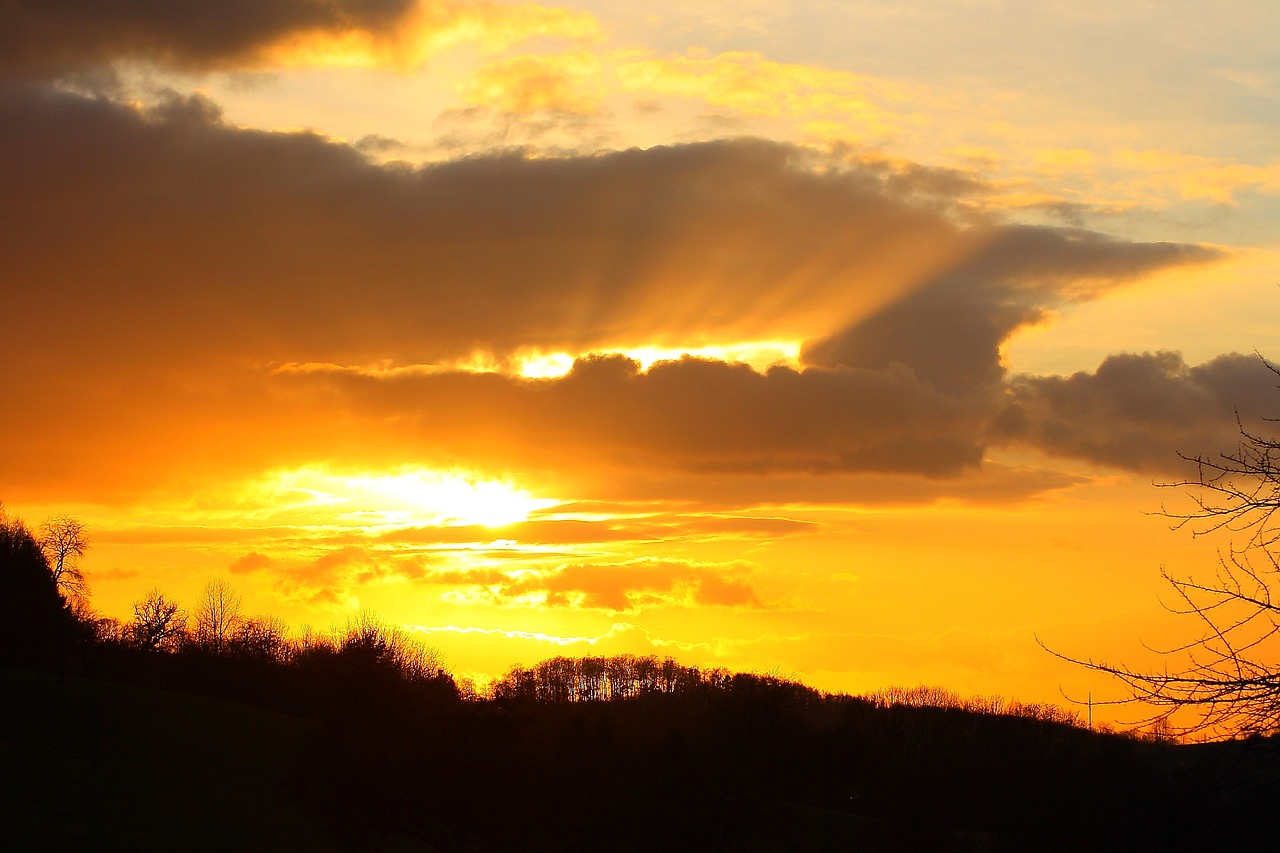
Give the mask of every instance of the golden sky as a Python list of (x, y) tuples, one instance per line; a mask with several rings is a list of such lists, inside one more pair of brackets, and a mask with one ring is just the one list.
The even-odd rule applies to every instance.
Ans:
[(324, 628), (364, 608), (423, 633), (459, 674), (482, 678), (556, 654), (654, 653), (690, 663), (794, 675), (819, 688), (852, 691), (925, 683), (1040, 702), (1116, 688), (1045, 654), (1035, 636), (1069, 654), (1142, 664), (1190, 627), (1161, 612), (1159, 572), (1209, 574), (1224, 540), (1171, 530), (1158, 509), (1185, 506), (1185, 494), (1153, 487), (1190, 474), (1178, 456), (1232, 448), (1237, 424), (1277, 413), (1276, 382), (1256, 354), (1280, 356), (1280, 200), (1279, 8), (1269, 0), (1225, 4), (987, 0), (530, 4), (455, 0), (145, 0), (117, 10), (83, 0), (18, 0), (0, 6), (0, 356), (4, 363), (0, 501), (30, 522), (68, 511), (89, 523), (95, 545), (85, 564), (100, 611), (123, 618), (150, 586), (189, 603), (209, 579), (228, 579), (252, 611)]

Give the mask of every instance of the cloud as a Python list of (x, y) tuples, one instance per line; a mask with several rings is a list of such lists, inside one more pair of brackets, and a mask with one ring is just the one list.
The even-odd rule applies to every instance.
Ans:
[(1116, 279), (1210, 255), (1206, 250), (1124, 243), (1074, 234), (955, 224), (956, 187), (945, 173), (826, 163), (796, 148), (757, 140), (735, 140), (581, 157), (529, 159), (516, 155), (482, 156), (417, 168), (374, 165), (353, 148), (304, 133), (269, 133), (229, 127), (205, 98), (172, 96), (147, 111), (36, 87), (10, 86), (0, 91), (0, 121), (16, 130), (0, 139), (0, 153), (11, 166), (2, 182), (8, 206), (24, 214), (6, 236), (7, 275), (26, 291), (14, 307), (26, 323), (16, 345), (53, 337), (144, 361), (234, 353), (237, 359), (348, 364), (421, 363), (529, 348), (581, 352), (601, 346), (801, 338), (833, 334), (933, 281), (972, 280), (977, 289), (1016, 288), (1028, 311), (1074, 287), (1069, 275)]
[(233, 560), (228, 570), (233, 574), (248, 573), (258, 571), (267, 568), (272, 562), (271, 558), (259, 552), (251, 552)]
[(895, 134), (908, 122), (897, 108), (909, 100), (919, 98), (921, 93), (907, 86), (839, 70), (801, 64), (777, 62), (753, 51), (734, 51), (708, 56), (693, 51), (681, 56), (640, 56), (619, 62), (618, 74), (625, 90), (642, 95), (663, 94), (704, 100), (709, 107), (749, 116), (768, 117), (797, 116), (842, 127), (841, 139), (857, 136), (887, 136)]
[[(1035, 467), (1023, 464), (1013, 467), (986, 460), (978, 470), (968, 470), (962, 478), (939, 478), (853, 471), (816, 474), (774, 471), (769, 473), (683, 472), (637, 467), (609, 471), (608, 477), (592, 483), (591, 493), (603, 501), (614, 500), (622, 507), (643, 508), (649, 503), (655, 507), (694, 505), (704, 508), (783, 507), (799, 506), (815, 508), (846, 506), (887, 507), (920, 507), (943, 501), (993, 506), (1014, 504), (1084, 482), (1081, 476), (1057, 470), (1050, 465)], [(612, 505), (606, 502), (602, 504), (605, 511)]]
[[(884, 174), (856, 168), (817, 174), (804, 151), (770, 142), (742, 140), (559, 159), (486, 156), (412, 169), (372, 164), (352, 148), (309, 135), (240, 130), (224, 124), (209, 100), (173, 96), (147, 111), (35, 87), (10, 86), (0, 93), (0, 120), (19, 131), (4, 135), (0, 153), (12, 165), (3, 184), (9, 206), (25, 214), (7, 241), (9, 273), (45, 301), (65, 303), (61, 326), (97, 350), (127, 340), (129, 352), (145, 357), (232, 348), (242, 358), (363, 363), (385, 358), (410, 363), (468, 356), (476, 347), (500, 353), (525, 346), (579, 352), (606, 342), (682, 343), (699, 334), (732, 341), (804, 335), (883, 304), (963, 249), (967, 239), (932, 203), (895, 199)], [(20, 302), (17, 308), (37, 321), (44, 310)]]
[(1186, 473), (1187, 465), (1178, 454), (1212, 456), (1235, 449), (1239, 438), (1238, 412), (1244, 424), (1255, 424), (1275, 410), (1277, 376), (1259, 357), (1234, 354), (1221, 356), (1198, 366), (1188, 366), (1177, 352), (1111, 355), (1092, 373), (1079, 372), (1068, 377), (1018, 376), (1010, 382), (1010, 403), (995, 423), (995, 431), (1005, 441), (1042, 450), (1047, 453), (1130, 470)]
[[(397, 418), (405, 438), (463, 457), (506, 456), (511, 463), (540, 456), (546, 464), (584, 465), (589, 460), (692, 471), (744, 473), (870, 471), (948, 475), (976, 466), (981, 461), (985, 403), (941, 394), (898, 365), (878, 371), (839, 367), (798, 370), (777, 366), (762, 374), (745, 365), (691, 358), (657, 363), (645, 372), (629, 357), (610, 355), (580, 359), (565, 377), (549, 380), (455, 373), (377, 377), (339, 372), (326, 377), (319, 372), (293, 377), (295, 382), (321, 384), (343, 405), (379, 418)], [(434, 419), (430, 414), (452, 405), (468, 413), (467, 420)]]
[(1249, 191), (1272, 194), (1280, 193), (1280, 160), (1260, 165), (1198, 155), (1189, 155), (1170, 150), (1149, 149), (1140, 151), (1120, 150), (1112, 157), (1116, 164), (1134, 176), (1128, 182), (1132, 194), (1140, 196), (1159, 196), (1171, 194), (1183, 200), (1203, 199), (1223, 205), (1235, 204), (1238, 196)]
[(0, 70), (54, 73), (108, 64), (119, 59), (143, 59), (182, 68), (199, 69), (240, 66), (258, 58), (266, 48), (289, 37), (318, 32), (337, 34), (352, 32), (387, 35), (404, 22), (416, 6), (416, 0), (200, 0), (178, 3), (159, 0), (106, 4), (92, 0), (10, 0), (0, 7)]
[(487, 569), (468, 571), (444, 571), (427, 574), (425, 582), (460, 588), (471, 587), (491, 603), (521, 606), (542, 606), (618, 612), (634, 612), (652, 607), (671, 607), (712, 606), (762, 608), (747, 576), (755, 567), (745, 563), (699, 563), (663, 560), (642, 559), (608, 563), (571, 563), (547, 570), (527, 570), (513, 574)]
[(9, 0), (0, 6), (0, 75), (48, 76), (96, 70), (125, 60), (188, 71), (239, 69), (305, 64), (377, 65), (414, 66), (448, 45), (466, 41), (494, 50), (537, 36), (594, 37), (597, 24), (589, 14), (526, 3), (476, 2), (472, 0), (215, 0), (138, 0), (128, 3), (103, 3), (92, 0)]
[[(386, 465), (412, 457), (518, 470), (563, 468), (573, 476), (647, 468), (708, 478), (789, 476), (791, 487), (827, 491), (814, 477), (871, 473), (947, 477), (974, 471), (983, 460), (991, 418), (1004, 407), (998, 346), (1015, 330), (1054, 308), (1159, 269), (1211, 260), (1216, 252), (1198, 246), (1129, 242), (1078, 230), (1008, 225), (974, 215), (964, 201), (975, 188), (954, 173), (901, 164), (836, 161), (791, 146), (747, 139), (569, 157), (481, 156), (426, 166), (376, 165), (355, 149), (311, 134), (252, 131), (227, 125), (208, 99), (172, 95), (144, 108), (12, 81), (0, 86), (1, 192), (12, 215), (0, 235), (7, 323), (0, 359), (39, 367), (11, 375), (6, 392), (12, 410), (0, 438), (29, 452), (0, 457), (0, 478), (22, 484), (131, 484), (201, 466), (223, 476), (322, 460)], [(616, 354), (581, 358), (563, 378), (540, 380), (437, 369), (483, 352), (498, 360), (527, 351), (579, 353), (628, 345), (654, 347), (806, 339), (801, 367), (765, 370), (701, 358), (659, 363), (647, 370)], [(307, 371), (276, 371), (286, 364), (312, 364)]]
[(487, 107), (508, 113), (523, 114), (548, 111), (576, 115), (592, 115), (599, 111), (605, 95), (604, 88), (592, 80), (600, 74), (599, 60), (589, 52), (551, 56), (522, 56), (502, 60), (481, 68), (470, 83), (465, 94), (466, 103)]
[(1003, 375), (998, 346), (1017, 328), (1043, 320), (1048, 308), (1060, 303), (1091, 298), (1106, 288), (1162, 267), (1203, 262), (1219, 257), (1215, 249), (1181, 244), (1135, 244), (1088, 231), (1011, 225), (995, 231), (966, 258), (910, 294), (831, 337), (809, 342), (801, 357), (808, 364), (878, 369), (897, 363), (911, 368), (916, 375), (938, 388), (961, 393), (999, 381)]

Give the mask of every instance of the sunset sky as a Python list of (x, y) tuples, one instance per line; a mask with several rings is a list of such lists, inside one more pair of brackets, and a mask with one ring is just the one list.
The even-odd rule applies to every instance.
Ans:
[(1194, 473), (1177, 456), (1232, 449), (1238, 424), (1280, 414), (1280, 391), (1258, 354), (1280, 359), (1280, 5), (1273, 2), (910, 0), (505, 3), (458, 0), (141, 0), (114, 12), (91, 0), (0, 1), (0, 502), (31, 524), (67, 512), (87, 522), (95, 545), (84, 563), (98, 611), (120, 618), (152, 586), (189, 605), (209, 580), (224, 579), (243, 595), (246, 611), (325, 629), (364, 609), (421, 634), (457, 674), (482, 679), (555, 655), (650, 653), (690, 664), (792, 675), (818, 688), (855, 692), (922, 683), (1036, 701), (1115, 696), (1117, 687), (1040, 649), (1142, 665), (1195, 627), (1162, 612), (1160, 573), (1209, 576), (1227, 539), (1172, 530), (1158, 510), (1187, 508), (1185, 492), (1156, 486)]

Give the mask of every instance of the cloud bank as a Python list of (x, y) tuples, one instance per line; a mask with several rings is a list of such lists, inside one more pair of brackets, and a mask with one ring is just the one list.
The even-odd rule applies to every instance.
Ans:
[[(1106, 363), (1092, 378), (1006, 377), (999, 348), (1011, 334), (1062, 306), (1169, 267), (1212, 261), (1217, 251), (1192, 244), (1132, 242), (1077, 229), (1012, 224), (976, 214), (967, 201), (982, 188), (952, 172), (827, 157), (779, 143), (743, 139), (555, 159), (502, 153), (418, 167), (375, 164), (353, 147), (310, 134), (267, 132), (231, 127), (205, 98), (172, 95), (149, 107), (135, 107), (33, 83), (0, 85), (5, 226), (0, 235), (8, 326), (0, 347), (5, 363), (36, 365), (13, 378), (5, 439), (38, 452), (0, 462), (0, 475), (62, 483), (88, 471), (125, 480), (168, 455), (231, 471), (320, 459), (390, 462), (397, 456), (524, 469), (665, 470), (683, 476), (907, 475), (949, 479), (979, 469), (990, 447), (1009, 444), (1103, 464), (1148, 470), (1168, 443), (1219, 438), (1227, 424), (1220, 402), (1257, 380), (1231, 360), (1188, 371), (1145, 355)], [(425, 368), (485, 353), (499, 359), (526, 351), (584, 353), (637, 346), (771, 340), (805, 340), (800, 365), (758, 372), (744, 365), (690, 358), (642, 369), (623, 355), (581, 357), (567, 376), (546, 380)], [(1160, 417), (1080, 400), (1126, 400), (1124, 388), (1153, 378), (1185, 392), (1161, 398)], [(373, 4), (362, 12), (380, 21), (401, 7)]]

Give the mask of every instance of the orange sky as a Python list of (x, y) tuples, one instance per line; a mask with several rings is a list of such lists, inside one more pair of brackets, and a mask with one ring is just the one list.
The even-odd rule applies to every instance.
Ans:
[(1190, 2), (1148, 13), (1104, 3), (1042, 4), (655, 4), (645, 15), (608, 0), (549, 5), (401, 0), (219, 3), (217, 20), (155, 0), (110, 13), (91, 3), (21, 1), (0, 11), (0, 241), (4, 379), (0, 501), (31, 523), (67, 511), (88, 522), (96, 545), (85, 563), (98, 610), (119, 617), (152, 585), (188, 603), (210, 578), (228, 579), (252, 610), (323, 628), (363, 608), (421, 631), (460, 674), (482, 678), (556, 654), (658, 653), (693, 664), (792, 674), (820, 688), (857, 691), (922, 682), (1039, 702), (1116, 688), (1041, 651), (1035, 636), (1068, 654), (1150, 664), (1144, 644), (1172, 643), (1190, 628), (1161, 612), (1159, 572), (1209, 573), (1224, 539), (1194, 539), (1151, 513), (1186, 496), (1152, 486), (1190, 474), (1178, 456), (1232, 448), (1238, 411), (1249, 424), (1276, 411), (1275, 380), (1255, 354), (1280, 354), (1275, 322), (1280, 168), (1271, 145), (1280, 117), (1272, 51), (1280, 14), (1263, 0), (1209, 23)]

